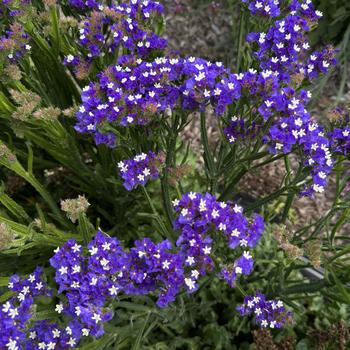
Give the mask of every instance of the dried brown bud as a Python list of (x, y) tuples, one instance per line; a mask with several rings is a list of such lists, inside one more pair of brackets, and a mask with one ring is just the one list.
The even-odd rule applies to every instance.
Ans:
[(77, 65), (75, 73), (77, 79), (82, 80), (84, 80), (88, 78), (90, 71), (90, 64), (87, 62), (81, 62)]
[(15, 43), (15, 47), (22, 47), (22, 46), (27, 44), (27, 41), (25, 33), (24, 28), (20, 23), (15, 22), (11, 24), (10, 25), (10, 29), (12, 33), (11, 38), (14, 42)]
[(145, 112), (148, 113), (152, 114), (152, 115), (156, 113), (157, 111), (157, 104), (155, 103), (150, 103), (152, 102), (148, 103), (145, 107)]
[(284, 243), (280, 245), (280, 246), (287, 254), (290, 258), (295, 259), (296, 259), (302, 256), (303, 255), (303, 251), (298, 247), (290, 243)]
[(42, 31), (45, 37), (50, 36), (50, 35), (52, 31), (52, 26), (49, 24), (45, 25), (44, 25), (42, 29)]
[(14, 64), (10, 64), (6, 66), (5, 67), (3, 73), (4, 73), (4, 77), (1, 78), (4, 80), (8, 80), (19, 81), (22, 77), (21, 72), (18, 66)]
[(8, 162), (12, 163), (17, 161), (17, 159), (16, 157), (6, 145), (0, 141), (0, 158), (5, 158)]
[(112, 8), (108, 7), (104, 7), (102, 11), (105, 16), (109, 17), (117, 23), (121, 23), (122, 14), (121, 13), (116, 11)]
[(14, 233), (12, 231), (8, 225), (4, 223), (0, 223), (0, 251), (4, 250), (10, 247), (15, 237)]
[(276, 225), (274, 230), (274, 234), (275, 238), (279, 244), (280, 248), (285, 251), (288, 256), (293, 259), (297, 259), (303, 255), (303, 250), (298, 247), (290, 243), (290, 239), (292, 238), (292, 234), (290, 230), (285, 226), (287, 225)]
[(6, 186), (6, 191), (9, 195), (13, 195), (21, 191), (26, 184), (27, 184), (25, 180), (21, 177), (15, 174), (11, 174), (7, 177)]
[(176, 187), (177, 182), (185, 176), (191, 172), (192, 168), (191, 166), (187, 164), (183, 164), (175, 168), (169, 169), (169, 177), (168, 181), (171, 186)]
[(37, 106), (40, 103), (41, 99), (38, 95), (30, 91), (27, 91), (23, 92), (12, 89), (10, 91), (11, 96), (15, 103), (21, 106), (27, 104), (31, 103), (34, 100)]
[(20, 105), (19, 106), (16, 111), (11, 115), (15, 119), (21, 120), (25, 120), (34, 110), (39, 104), (41, 100), (40, 96), (30, 91), (22, 92), (15, 90), (10, 90), (10, 91), (12, 98), (16, 104)]
[(86, 196), (81, 196), (79, 195), (77, 199), (70, 199), (62, 200), (61, 203), (61, 207), (62, 211), (66, 212), (68, 218), (74, 223), (78, 220), (80, 214), (85, 213), (90, 205), (90, 204), (85, 197)]
[(68, 17), (63, 16), (60, 20), (60, 28), (62, 31), (66, 31), (70, 28), (74, 28), (78, 26), (78, 22), (74, 17), (66, 16)]
[(7, 38), (6, 38), (4, 39), (3, 39), (1, 43), (3, 50), (12, 50), (14, 49), (16, 45), (15, 40)]
[(166, 160), (166, 154), (162, 151), (158, 153), (156, 159), (159, 163), (159, 167), (162, 164), (164, 164)]
[(314, 329), (309, 331), (308, 334), (313, 340), (316, 349), (322, 350), (332, 348), (342, 350), (347, 350), (350, 343), (350, 327), (341, 321), (329, 327), (325, 330)]
[(321, 260), (322, 242), (319, 240), (313, 240), (315, 241), (310, 241), (305, 244), (305, 248), (310, 260), (310, 262), (315, 268), (319, 268), (321, 265)]
[(74, 118), (76, 113), (77, 113), (78, 109), (78, 108), (76, 105), (75, 107), (71, 107), (66, 109), (62, 111), (63, 115), (70, 118)]
[(38, 13), (37, 12), (37, 16), (38, 20), (41, 24), (48, 24), (50, 23), (51, 15), (50, 17), (50, 12), (48, 11), (43, 11)]
[(337, 122), (341, 121), (344, 117), (345, 116), (345, 112), (340, 109), (341, 108), (337, 108), (332, 110), (327, 113), (327, 116), (330, 121), (334, 123)]
[(260, 329), (258, 330), (253, 331), (253, 335), (255, 344), (257, 350), (278, 350), (278, 348), (275, 343), (273, 339), (273, 337), (269, 329)]
[(35, 220), (34, 218), (34, 224), (38, 229), (42, 231), (43, 229), (43, 224), (40, 218), (36, 218)]
[(289, 230), (287, 229), (286, 225), (275, 225), (273, 231), (275, 238), (278, 242), (280, 244), (287, 243), (289, 240), (291, 235)]
[(55, 225), (54, 225), (51, 223), (43, 223), (40, 218), (36, 218), (33, 223), (36, 227), (37, 228), (41, 231), (47, 230), (47, 231), (51, 230), (52, 231), (56, 229)]
[(41, 108), (34, 112), (33, 116), (36, 118), (44, 120), (56, 120), (59, 116), (61, 114), (61, 110), (57, 108), (51, 106), (46, 108)]
[(115, 81), (114, 70), (113, 72), (113, 67), (109, 66), (105, 69), (104, 68), (103, 75), (107, 77), (108, 77), (110, 81)]
[(300, 86), (304, 80), (305, 79), (305, 75), (304, 74), (299, 72), (300, 73), (296, 73), (292, 75), (291, 76), (291, 84), (296, 88), (300, 87)]
[(44, 5), (48, 7), (51, 7), (56, 5), (56, 0), (43, 0)]
[(258, 330), (254, 330), (253, 332), (253, 336), (256, 350), (291, 350), (295, 349), (295, 338), (291, 336), (286, 337), (281, 340), (282, 341), (276, 342), (275, 342), (272, 335), (270, 330), (268, 329), (260, 329)]

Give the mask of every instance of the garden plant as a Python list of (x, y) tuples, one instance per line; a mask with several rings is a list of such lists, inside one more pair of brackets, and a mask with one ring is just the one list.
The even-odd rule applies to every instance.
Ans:
[[(345, 64), (349, 31), (345, 29), (327, 37), (338, 46), (321, 45), (315, 33), (319, 22), (325, 28), (322, 13), (311, 0), (227, 0), (232, 17), (232, 41), (227, 62), (215, 61), (169, 48), (164, 10), (169, 1), (139, 0), (0, 0), (0, 349), (165, 349), (350, 349), (350, 288), (349, 181), (350, 121), (346, 106), (334, 106), (321, 116), (315, 107), (338, 62)], [(331, 193), (331, 202), (324, 213), (301, 220), (295, 205), (304, 198), (318, 205), (325, 193)], [(248, 181), (262, 181), (264, 189), (258, 193), (249, 190)], [(340, 81), (339, 98), (346, 86), (346, 77)]]

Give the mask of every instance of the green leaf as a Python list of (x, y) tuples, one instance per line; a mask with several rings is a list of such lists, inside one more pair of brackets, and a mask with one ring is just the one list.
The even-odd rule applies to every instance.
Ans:
[(151, 314), (152, 313), (148, 312), (143, 325), (140, 329), (138, 335), (134, 344), (131, 350), (136, 350), (141, 349), (142, 337), (146, 328), (149, 319)]
[(109, 343), (111, 343), (116, 340), (116, 339), (118, 335), (116, 333), (114, 334), (105, 334), (104, 336), (97, 340), (95, 340), (83, 346), (79, 347), (80, 350), (101, 350), (106, 348)]
[(26, 222), (30, 222), (31, 220), (27, 213), (25, 212), (24, 208), (12, 199), (6, 194), (3, 192), (4, 188), (2, 185), (0, 188), (0, 201), (6, 208), (11, 214), (15, 216), (17, 220)]
[(79, 216), (78, 220), (79, 222), (78, 230), (81, 235), (86, 246), (90, 241), (92, 237), (95, 230), (94, 226), (91, 224), (85, 213), (80, 213)]
[(60, 37), (61, 37), (59, 29), (59, 21), (57, 11), (58, 13), (57, 7), (55, 6), (51, 6), (50, 9), (50, 14), (52, 25), (52, 33), (54, 45), (56, 52), (57, 56), (59, 54), (61, 43)]
[(11, 291), (7, 291), (7, 292), (0, 296), (0, 303), (2, 303), (6, 301), (11, 298), (14, 294), (15, 293)]
[(36, 312), (33, 317), (34, 320), (36, 321), (40, 320), (53, 319), (57, 318), (57, 312), (56, 312), (52, 310), (46, 310), (44, 311)]
[(297, 344), (295, 349), (298, 350), (309, 350), (313, 348), (313, 346), (310, 342), (310, 340), (305, 338), (306, 339), (303, 339), (299, 342)]
[(9, 282), (9, 277), (0, 277), (0, 287), (7, 286)]
[(200, 116), (201, 134), (202, 141), (204, 150), (204, 159), (209, 175), (210, 179), (211, 178), (215, 177), (215, 172), (216, 174), (215, 168), (215, 164), (212, 152), (210, 151), (207, 132), (206, 123), (206, 116), (204, 112), (201, 112)]
[(337, 288), (341, 295), (345, 303), (349, 304), (350, 306), (350, 294), (349, 290), (346, 289), (343, 284), (338, 278), (332, 269), (329, 268), (329, 270)]

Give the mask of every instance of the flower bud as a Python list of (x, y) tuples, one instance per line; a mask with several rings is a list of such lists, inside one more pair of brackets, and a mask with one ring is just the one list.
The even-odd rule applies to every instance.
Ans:
[(3, 223), (0, 223), (0, 251), (7, 249), (10, 246), (14, 239), (14, 235), (13, 233), (7, 224)]
[(62, 200), (61, 203), (61, 210), (65, 212), (66, 212), (68, 218), (74, 223), (78, 220), (80, 214), (81, 214), (85, 213), (90, 205), (90, 204), (85, 197), (86, 196), (80, 196), (79, 194), (78, 198), (74, 199), (70, 199)]
[(0, 141), (0, 158), (5, 158), (8, 162), (12, 163), (17, 161), (17, 159), (16, 157), (7, 146)]

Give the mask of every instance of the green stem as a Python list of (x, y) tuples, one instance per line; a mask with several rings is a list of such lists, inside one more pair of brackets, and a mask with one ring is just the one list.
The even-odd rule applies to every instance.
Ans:
[(175, 115), (172, 127), (169, 131), (166, 154), (166, 159), (165, 166), (163, 170), (163, 175), (161, 181), (161, 186), (163, 203), (168, 223), (169, 227), (172, 227), (173, 222), (174, 218), (173, 213), (170, 196), (169, 190), (168, 175), (169, 168), (176, 166), (176, 156), (175, 152), (177, 136), (178, 132), (178, 126), (180, 119), (180, 115), (174, 111)]
[(258, 201), (251, 205), (245, 210), (250, 211), (251, 211), (259, 207), (280, 196), (290, 188), (288, 187), (282, 187), (282, 188), (267, 196)]
[(144, 186), (141, 186), (143, 192), (151, 208), (152, 212), (156, 215), (158, 215), (158, 213), (148, 192)]
[(239, 35), (237, 49), (237, 56), (236, 71), (239, 72), (240, 72), (240, 68), (242, 59), (242, 49), (243, 41), (244, 23), (245, 23), (244, 18), (244, 12), (241, 8), (240, 16), (240, 20)]
[(296, 285), (290, 287), (271, 294), (269, 297), (274, 297), (278, 295), (286, 295), (293, 294), (308, 293), (317, 292), (328, 285), (327, 281), (323, 280), (319, 280), (319, 281), (307, 283), (303, 283)]
[(233, 192), (235, 187), (238, 182), (248, 171), (248, 169), (244, 167), (242, 167), (236, 174), (233, 178), (230, 183), (225, 189), (222, 193), (219, 198), (220, 201), (226, 200), (230, 197)]
[(51, 196), (35, 177), (33, 174), (31, 174), (24, 169), (20, 163), (16, 160), (15, 162), (8, 162), (2, 161), (4, 162), (0, 162), (9, 169), (13, 171), (18, 175), (24, 179), (33, 186), (36, 190), (47, 203), (50, 208), (57, 218), (58, 219), (63, 222), (65, 221), (57, 205), (54, 200)]
[(79, 214), (78, 222), (79, 220), (79, 225), (78, 229), (80, 233), (81, 234), (85, 245), (87, 246), (90, 241), (92, 237), (92, 231), (93, 227), (91, 223), (89, 221), (85, 213), (84, 213)]
[(246, 296), (247, 294), (242, 288), (238, 282), (236, 280), (235, 285), (236, 287), (242, 295), (242, 296)]
[(285, 223), (288, 217), (289, 212), (294, 200), (295, 196), (295, 191), (291, 191), (293, 192), (290, 192), (287, 198), (285, 206), (283, 211), (281, 223)]
[(207, 133), (206, 122), (206, 117), (205, 112), (200, 112), (200, 117), (201, 135), (204, 151), (204, 159), (205, 163), (209, 176), (210, 180), (212, 180), (215, 176), (215, 166), (214, 159), (209, 147), (208, 137)]
[(169, 232), (173, 232), (171, 230), (169, 231), (163, 221), (155, 207), (151, 198), (147, 190), (144, 186), (141, 186), (143, 192), (149, 204), (154, 215), (154, 218), (158, 225), (159, 225), (159, 229), (161, 232), (163, 237), (165, 237), (169, 238)]

